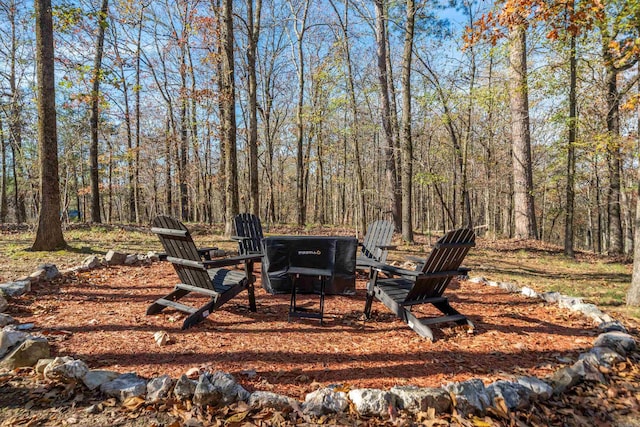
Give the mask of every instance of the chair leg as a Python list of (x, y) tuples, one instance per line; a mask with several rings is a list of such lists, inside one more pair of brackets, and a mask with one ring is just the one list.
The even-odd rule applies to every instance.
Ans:
[(255, 291), (254, 284), (250, 283), (247, 288), (249, 303), (249, 308), (251, 312), (256, 312), (257, 310), (255, 296)]
[(321, 284), (320, 305), (320, 324), (322, 327), (323, 323), (324, 304), (325, 292), (325, 283), (326, 279), (323, 275), (321, 278)]
[(373, 286), (371, 285), (372, 281), (368, 281), (367, 284), (366, 300), (365, 304), (364, 313), (366, 319), (370, 319), (371, 313), (372, 305), (374, 297)]
[[(448, 301), (444, 301), (442, 302), (433, 304), (436, 308), (446, 315), (448, 316), (457, 315), (461, 315), (461, 313), (455, 309), (450, 305)], [(476, 326), (466, 317), (463, 319), (455, 321), (456, 324), (461, 325), (467, 325), (473, 330)]]
[(404, 306), (400, 313), (398, 313), (399, 317), (413, 330), (419, 335), (423, 337), (428, 339), (433, 342), (434, 338), (433, 332), (430, 327), (424, 324), (421, 320), (417, 318)]
[(323, 320), (325, 292), (325, 278), (321, 277), (320, 305), (319, 312), (307, 312), (303, 308), (298, 309), (297, 302), (296, 279), (299, 279), (298, 275), (291, 275), (292, 282), (290, 306), (288, 316), (288, 321), (290, 322), (292, 317), (303, 318), (308, 318), (319, 319), (322, 326), (323, 324)]
[[(172, 301), (176, 301), (189, 293), (189, 291), (182, 289), (176, 289), (161, 299)], [(146, 313), (147, 315), (151, 315), (159, 313), (167, 307), (166, 305), (156, 302), (155, 302), (149, 306)]]
[(184, 321), (181, 329), (185, 330), (197, 324), (202, 322), (209, 315), (215, 310), (216, 300), (212, 298), (212, 300), (187, 317)]
[(292, 321), (291, 320), (292, 315), (296, 310), (296, 279), (295, 274), (289, 277), (291, 277), (291, 292), (290, 305), (288, 315), (288, 322)]

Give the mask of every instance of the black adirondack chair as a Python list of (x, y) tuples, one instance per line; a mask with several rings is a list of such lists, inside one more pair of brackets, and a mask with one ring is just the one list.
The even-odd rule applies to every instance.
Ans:
[(394, 226), (392, 222), (385, 220), (377, 220), (369, 225), (361, 246), (361, 252), (356, 258), (356, 268), (360, 270), (367, 270), (372, 266), (381, 263), (385, 263), (388, 254), (388, 250), (395, 248), (390, 244), (393, 236)]
[[(211, 260), (204, 259), (203, 255), (197, 248), (187, 228), (179, 220), (166, 216), (159, 216), (154, 219), (151, 230), (158, 235), (167, 255), (166, 260), (172, 263), (181, 282), (177, 284), (172, 292), (156, 301), (148, 307), (147, 314), (156, 314), (169, 307), (189, 314), (182, 325), (182, 329), (186, 329), (202, 321), (212, 312), (244, 290), (248, 291), (250, 310), (255, 312), (256, 308), (253, 284), (255, 280), (253, 273), (253, 265), (255, 260), (259, 259), (260, 255), (243, 255), (234, 257)], [(211, 299), (201, 307), (195, 308), (176, 301), (193, 292), (207, 296)], [(240, 265), (244, 265), (244, 269), (234, 268)]]
[(240, 255), (251, 254), (258, 254), (263, 255), (264, 253), (262, 242), (263, 237), (263, 232), (260, 220), (258, 217), (250, 213), (242, 213), (235, 216), (234, 221), (235, 234), (232, 239), (237, 240), (239, 245), (239, 251)]
[[(460, 229), (449, 232), (439, 239), (428, 257), (420, 266), (419, 270), (408, 270), (386, 265), (373, 266), (371, 279), (367, 285), (367, 297), (364, 311), (366, 318), (370, 317), (373, 299), (379, 300), (420, 335), (433, 341), (434, 337), (430, 325), (448, 322), (453, 322), (473, 328), (473, 323), (450, 305), (447, 298), (443, 294), (453, 277), (467, 273), (469, 269), (460, 266), (471, 247), (475, 246), (475, 233), (469, 229)], [(411, 307), (420, 304), (431, 304), (444, 314), (444, 316), (419, 319), (411, 312)], [(381, 272), (392, 278), (379, 278)]]

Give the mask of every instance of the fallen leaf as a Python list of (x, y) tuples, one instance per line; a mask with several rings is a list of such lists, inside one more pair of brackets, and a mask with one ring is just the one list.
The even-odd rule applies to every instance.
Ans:
[(143, 405), (145, 404), (145, 399), (144, 399), (139, 396), (133, 396), (128, 398), (123, 402), (123, 406), (127, 409), (131, 411), (133, 411), (139, 408)]
[(155, 333), (154, 334), (154, 339), (157, 345), (159, 346), (163, 346), (167, 345), (171, 343), (171, 339), (167, 332), (163, 331), (159, 331)]

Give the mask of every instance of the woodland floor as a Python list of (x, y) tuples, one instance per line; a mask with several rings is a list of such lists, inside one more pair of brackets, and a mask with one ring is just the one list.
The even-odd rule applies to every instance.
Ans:
[[(316, 320), (287, 320), (289, 295), (269, 295), (256, 283), (257, 312), (249, 312), (246, 292), (238, 295), (198, 326), (182, 332), (183, 314), (169, 309), (159, 315), (145, 316), (147, 306), (170, 291), (178, 280), (170, 264), (163, 262), (146, 266), (101, 268), (33, 286), (33, 292), (11, 301), (9, 313), (21, 323), (34, 323), (34, 331), (49, 336), (55, 355), (67, 355), (84, 360), (93, 368), (137, 373), (146, 377), (167, 373), (175, 378), (193, 368), (229, 371), (246, 389), (272, 391), (303, 400), (306, 393), (325, 385), (339, 383), (349, 388), (368, 387), (387, 389), (395, 385), (439, 386), (446, 382), (480, 378), (486, 383), (523, 375), (546, 376), (576, 360), (578, 354), (590, 348), (598, 331), (582, 316), (521, 295), (467, 281), (455, 282), (446, 290), (453, 306), (468, 316), (476, 327), (472, 334), (462, 327), (434, 328), (437, 340), (433, 343), (421, 338), (378, 302), (374, 303), (372, 320), (364, 321), (361, 315), (364, 304), (364, 276), (356, 282), (356, 296), (327, 296), (325, 307), (325, 327)], [(72, 394), (68, 388), (42, 383), (27, 370), (0, 375), (0, 425), (210, 425), (187, 408), (122, 408), (98, 396)], [(469, 421), (450, 416), (420, 422), (425, 425), (455, 424), (472, 425), (586, 425), (637, 426), (640, 410), (640, 372), (637, 353), (607, 375), (608, 384), (584, 383), (565, 394), (520, 413)], [(353, 418), (323, 420), (334, 425), (378, 425), (381, 421)], [(252, 414), (245, 419), (256, 425), (274, 425), (274, 415)], [(246, 408), (228, 408), (214, 414), (218, 425)], [(169, 345), (157, 346), (153, 334), (163, 330), (172, 338)], [(637, 318), (620, 319), (637, 337)], [(83, 408), (100, 403), (99, 415), (89, 415)], [(317, 294), (300, 298), (315, 307)], [(398, 420), (392, 425), (414, 425), (415, 420)], [(435, 313), (421, 307), (418, 312), (425, 316)], [(194, 300), (194, 306), (205, 301)]]
[[(519, 375), (545, 376), (576, 359), (577, 354), (590, 348), (596, 332), (584, 317), (556, 307), (495, 288), (464, 281), (453, 283), (448, 292), (452, 305), (467, 315), (477, 327), (472, 334), (458, 326), (435, 329), (437, 340), (433, 343), (420, 337), (376, 301), (371, 321), (364, 322), (361, 315), (364, 304), (364, 281), (359, 279), (355, 296), (328, 296), (325, 305), (325, 326), (320, 326), (318, 321), (303, 319), (287, 322), (289, 295), (272, 295), (265, 292), (258, 281), (256, 290), (257, 312), (248, 311), (246, 292), (233, 299), (201, 324), (186, 331), (180, 330), (184, 314), (168, 309), (158, 315), (145, 316), (147, 306), (171, 290), (177, 279), (171, 264), (163, 262), (143, 267), (110, 267), (82, 273), (55, 283), (35, 286), (32, 293), (15, 301), (8, 313), (22, 323), (34, 323), (35, 329), (54, 339), (54, 355), (69, 355), (86, 361), (90, 367), (126, 372), (133, 371), (147, 377), (166, 373), (176, 378), (194, 366), (233, 373), (247, 389), (272, 391), (300, 399), (320, 386), (342, 383), (351, 387), (389, 388), (396, 385), (439, 386), (446, 382), (478, 377), (488, 382)], [(170, 345), (158, 346), (154, 340), (154, 332), (166, 331), (171, 339)], [(316, 305), (317, 295), (301, 296), (301, 302)], [(196, 306), (206, 300), (193, 300)]]

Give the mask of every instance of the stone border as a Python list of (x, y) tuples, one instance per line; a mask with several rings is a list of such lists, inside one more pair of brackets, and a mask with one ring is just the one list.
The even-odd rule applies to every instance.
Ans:
[(256, 408), (266, 407), (287, 412), (295, 412), (306, 418), (346, 412), (351, 406), (362, 416), (393, 418), (399, 410), (412, 415), (429, 411), (438, 414), (449, 413), (454, 410), (462, 416), (484, 415), (489, 407), (509, 411), (527, 408), (533, 401), (542, 401), (565, 391), (584, 380), (606, 382), (602, 372), (609, 372), (614, 364), (625, 361), (627, 355), (637, 350), (636, 342), (623, 325), (598, 309), (594, 304), (585, 304), (583, 299), (554, 292), (537, 293), (533, 289), (512, 284), (490, 281), (482, 277), (468, 279), (473, 283), (496, 287), (531, 298), (537, 298), (581, 314), (591, 319), (601, 332), (590, 350), (579, 355), (578, 361), (567, 367), (560, 369), (544, 380), (534, 377), (519, 377), (514, 381), (498, 380), (486, 386), (480, 379), (449, 383), (439, 388), (421, 388), (413, 386), (396, 386), (387, 391), (369, 388), (349, 389), (341, 385), (332, 385), (307, 394), (304, 403), (289, 397), (265, 391), (247, 392), (229, 373), (192, 370), (176, 380), (164, 375), (147, 380), (134, 373), (120, 373), (103, 370), (90, 370), (85, 362), (67, 356), (51, 359), (47, 338), (28, 334), (33, 324), (8, 325), (16, 321), (4, 313), (9, 304), (1, 294), (13, 297), (29, 292), (32, 283), (55, 279), (63, 274), (94, 269), (106, 265), (149, 263), (159, 261), (159, 256), (152, 251), (146, 255), (128, 254), (109, 251), (103, 260), (95, 256), (87, 257), (80, 266), (59, 272), (54, 264), (42, 264), (29, 276), (0, 286), (0, 328), (0, 368), (35, 367), (35, 372), (48, 379), (62, 381), (81, 381), (90, 390), (98, 389), (107, 396), (116, 398), (123, 402), (131, 398), (144, 399), (149, 403), (157, 403), (172, 398), (202, 406), (222, 406), (242, 401)]

